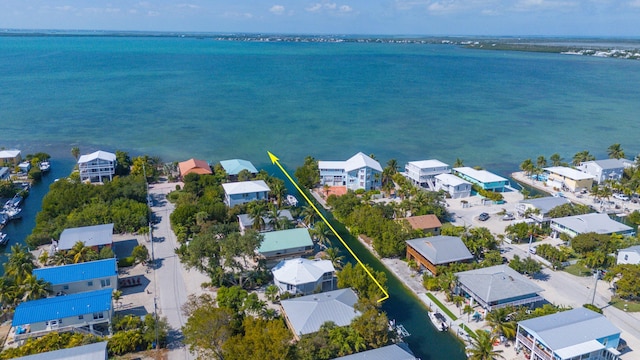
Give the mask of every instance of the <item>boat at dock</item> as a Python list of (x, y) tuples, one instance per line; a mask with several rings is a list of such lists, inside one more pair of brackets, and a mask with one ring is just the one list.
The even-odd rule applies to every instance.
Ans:
[(11, 207), (5, 207), (4, 209), (0, 211), (0, 213), (4, 214), (7, 218), (8, 220), (12, 220), (21, 218), (22, 216), (21, 212), (22, 210), (21, 208)]
[(20, 208), (18, 207), (22, 204), (23, 198), (22, 196), (16, 194), (13, 198), (7, 201), (4, 205), (4, 209), (6, 210), (12, 208)]
[(446, 319), (441, 313), (437, 312), (429, 312), (429, 317), (432, 323), (437, 330), (443, 332), (448, 330), (449, 326), (447, 325), (447, 321)]
[(397, 324), (394, 318), (393, 320), (389, 320), (389, 330), (396, 333), (400, 339), (402, 339), (411, 335), (402, 324)]
[(49, 161), (43, 161), (39, 163), (39, 168), (41, 172), (47, 172), (49, 171), (51, 166)]
[(297, 198), (294, 196), (290, 194), (286, 196), (286, 200), (289, 205), (294, 207), (297, 206), (298, 202)]
[(1, 232), (0, 233), (0, 246), (3, 246), (7, 244), (9, 240), (9, 238), (8, 234)]

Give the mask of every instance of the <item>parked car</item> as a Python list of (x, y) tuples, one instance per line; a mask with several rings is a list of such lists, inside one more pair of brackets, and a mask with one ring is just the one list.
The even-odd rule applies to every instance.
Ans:
[(483, 221), (485, 221), (489, 219), (490, 217), (491, 216), (487, 213), (484, 212), (482, 213), (478, 216), (478, 220)]
[(536, 254), (537, 250), (536, 251), (536, 247), (530, 247), (529, 250), (530, 253), (535, 254)]
[(614, 193), (612, 196), (617, 199), (625, 201), (628, 201), (629, 199), (630, 198), (626, 195), (621, 193)]
[(515, 219), (515, 217), (513, 213), (507, 212), (502, 218), (503, 221), (510, 221)]

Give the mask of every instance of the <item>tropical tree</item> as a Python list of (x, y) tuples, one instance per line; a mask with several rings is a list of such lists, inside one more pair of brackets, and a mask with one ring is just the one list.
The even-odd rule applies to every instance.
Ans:
[(614, 159), (620, 159), (625, 157), (625, 154), (619, 143), (614, 143), (608, 147), (607, 152), (609, 158)]
[(279, 293), (279, 287), (273, 284), (269, 284), (265, 289), (265, 295), (267, 299), (273, 303), (276, 300)]
[(536, 161), (536, 164), (538, 168), (543, 168), (547, 165), (547, 161), (545, 157), (542, 155), (538, 156), (538, 157)]
[(120, 290), (115, 290), (114, 289), (112, 298), (114, 302), (114, 303), (119, 304), (120, 301), (122, 296), (122, 291)]
[(14, 279), (15, 283), (20, 284), (30, 275), (35, 266), (34, 262), (35, 258), (33, 254), (24, 246), (17, 244), (11, 247), (11, 252), (9, 255), (7, 260), (4, 265), (5, 275)]
[(91, 261), (97, 259), (98, 255), (95, 250), (90, 247), (85, 246), (85, 243), (81, 241), (77, 241), (73, 246), (68, 252), (68, 256), (71, 258), (73, 263), (81, 263)]
[(308, 227), (313, 225), (317, 217), (317, 213), (313, 207), (309, 205), (306, 205), (302, 207), (301, 212), (300, 214), (305, 225), (309, 226)]
[(338, 255), (340, 254), (339, 249), (334, 247), (331, 247), (326, 249), (325, 254), (326, 252), (326, 258), (331, 261), (333, 266), (337, 269), (338, 269), (342, 268), (342, 264), (344, 259), (344, 256)]
[(78, 161), (80, 155), (80, 151), (79, 147), (76, 146), (71, 148), (71, 153), (74, 158)]
[(285, 196), (287, 191), (284, 182), (279, 179), (275, 179), (270, 182), (269, 186), (271, 191), (270, 192), (271, 195), (275, 198), (277, 206), (279, 209), (282, 205), (283, 199)]
[(530, 159), (525, 159), (520, 165), (520, 169), (525, 172), (526, 175), (529, 176), (533, 173), (534, 167), (535, 167), (533, 161)]
[(46, 297), (49, 293), (50, 286), (51, 284), (29, 273), (22, 284), (22, 290), (24, 293), (23, 300), (35, 300)]
[(454, 168), (463, 167), (464, 167), (464, 163), (462, 159), (460, 158), (456, 158), (456, 159), (453, 165)]
[(247, 208), (248, 214), (253, 220), (253, 226), (252, 224), (253, 229), (258, 230), (258, 231), (263, 230), (266, 224), (265, 221), (264, 216), (267, 211), (267, 204), (263, 201), (256, 201), (249, 204)]
[(486, 331), (482, 330), (478, 330), (471, 338), (470, 344), (467, 350), (469, 360), (484, 360), (505, 359), (501, 354), (502, 350), (494, 350), (493, 345), (497, 340), (497, 336), (493, 335)]
[(492, 329), (492, 333), (496, 335), (502, 335), (509, 339), (514, 339), (516, 334), (517, 327), (516, 322), (508, 318), (513, 309), (509, 307), (504, 307), (495, 309), (488, 313), (485, 319), (489, 325)]
[(471, 321), (470, 320), (470, 315), (475, 312), (474, 308), (471, 305), (467, 304), (466, 304), (463, 309), (463, 314), (467, 314), (468, 315), (468, 319), (467, 322)]
[(550, 156), (550, 158), (552, 166), (560, 166), (562, 163), (564, 159), (557, 153), (555, 153)]
[(575, 154), (573, 158), (572, 163), (574, 166), (577, 166), (584, 162), (588, 161), (592, 161), (595, 160), (595, 156), (591, 155), (588, 150), (584, 150)]
[(332, 233), (328, 226), (323, 222), (317, 222), (314, 229), (312, 230), (312, 234), (319, 244), (326, 247), (331, 246), (331, 242), (329, 237)]

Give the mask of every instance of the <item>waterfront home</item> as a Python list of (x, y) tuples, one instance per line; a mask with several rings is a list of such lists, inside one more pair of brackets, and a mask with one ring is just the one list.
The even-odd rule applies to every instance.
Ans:
[(539, 294), (543, 289), (525, 277), (509, 267), (507, 264), (499, 265), (456, 273), (459, 290), (466, 297), (471, 298), (470, 302), (472, 306), (477, 303), (487, 311), (511, 305), (516, 306), (533, 304), (545, 300)]
[(451, 167), (447, 164), (435, 159), (430, 160), (414, 161), (408, 162), (405, 166), (405, 172), (401, 173), (415, 186), (432, 191), (436, 191), (435, 180), (435, 176), (442, 174), (447, 174), (451, 173)]
[(607, 235), (614, 234), (633, 236), (635, 232), (633, 228), (612, 219), (607, 214), (595, 213), (585, 214), (552, 219), (549, 224), (552, 231), (551, 237), (558, 237), (562, 232), (572, 238), (579, 234), (590, 233), (594, 233)]
[(478, 170), (468, 167), (453, 168), (453, 173), (463, 179), (477, 185), (484, 190), (498, 192), (504, 192), (506, 188), (509, 184), (509, 180), (486, 170)]
[(594, 180), (594, 176), (569, 167), (555, 166), (557, 167), (548, 167), (543, 169), (548, 173), (547, 178), (548, 178), (547, 185), (560, 190), (572, 191), (573, 192), (591, 189)]
[(0, 167), (0, 181), (6, 180), (10, 180), (10, 172), (11, 172), (10, 168), (6, 167)]
[(100, 225), (64, 229), (57, 245), (57, 250), (69, 250), (79, 241), (84, 242), (84, 245), (93, 249), (98, 252), (104, 247), (112, 247), (113, 241), (113, 230), (114, 224), (104, 224)]
[(471, 196), (472, 184), (469, 182), (460, 178), (460, 177), (450, 174), (440, 174), (435, 176), (435, 191), (443, 191), (449, 194), (452, 199), (463, 198)]
[(222, 186), (225, 192), (225, 197), (224, 202), (229, 207), (253, 201), (263, 200), (267, 200), (269, 195), (270, 189), (264, 180), (256, 180), (254, 181), (247, 181), (228, 183), (223, 183)]
[[(290, 211), (285, 209), (286, 210), (278, 210), (277, 213), (278, 219), (274, 219), (268, 216), (264, 216), (262, 217), (264, 224), (263, 228), (262, 228), (257, 231), (261, 232), (267, 232), (275, 230), (276, 226), (275, 222), (279, 219), (286, 218), (292, 226), (296, 223)], [(237, 216), (239, 223), (240, 233), (243, 234), (248, 229), (252, 229), (254, 222), (254, 218), (247, 214), (241, 214)]]
[(26, 174), (30, 171), (31, 167), (31, 163), (28, 161), (24, 161), (18, 164), (18, 168), (20, 172)]
[(14, 150), (0, 150), (0, 166), (5, 166), (12, 167), (16, 166), (20, 163), (22, 162), (21, 153), (21, 152), (22, 151), (13, 149)]
[(391, 360), (389, 359), (398, 360), (419, 360), (412, 352), (406, 343), (401, 342), (385, 346), (378, 348), (360, 352), (345, 356), (333, 359), (334, 360)]
[(115, 258), (106, 259), (74, 264), (33, 269), (33, 275), (51, 284), (51, 291), (55, 294), (71, 294), (100, 289), (109, 288), (113, 290), (117, 289), (117, 279), (118, 275), (117, 266), (117, 262)]
[(616, 349), (620, 341), (621, 330), (616, 327), (603, 315), (582, 307), (560, 312), (519, 322), (516, 337), (516, 348), (523, 350), (526, 357), (531, 359), (560, 360), (586, 359), (591, 360), (618, 360), (620, 354)]
[(329, 321), (334, 323), (338, 326), (345, 326), (349, 325), (353, 319), (360, 315), (359, 311), (355, 310), (354, 306), (358, 300), (356, 293), (351, 288), (346, 288), (337, 290), (284, 300), (281, 301), (281, 309), (287, 325), (293, 333), (295, 340), (299, 340), (302, 335), (309, 334), (317, 332), (324, 323)]
[(382, 168), (378, 162), (370, 157), (361, 152), (359, 152), (349, 159), (345, 161), (318, 161), (318, 166), (320, 174), (320, 184), (331, 186), (343, 186), (350, 190), (356, 190), (361, 189), (368, 190), (379, 189), (381, 182), (381, 178)]
[(414, 216), (398, 219), (400, 221), (407, 221), (412, 229), (421, 231), (425, 234), (431, 234), (435, 236), (440, 235), (442, 224), (436, 215), (431, 214), (426, 215)]
[(245, 170), (253, 176), (257, 175), (258, 171), (250, 161), (241, 159), (232, 159), (220, 161), (220, 164), (225, 171), (229, 180), (232, 181), (238, 181), (238, 175), (241, 171)]
[(213, 174), (210, 165), (205, 160), (201, 160), (193, 158), (182, 162), (179, 162), (178, 166), (181, 178), (188, 174), (193, 173), (201, 175), (206, 175)]
[(563, 197), (556, 197), (550, 196), (546, 197), (521, 200), (516, 206), (516, 211), (518, 216), (532, 219), (539, 224), (547, 223), (552, 219), (547, 215), (552, 209), (562, 205), (568, 204), (572, 203), (569, 200)]
[(618, 250), (617, 260), (617, 264), (631, 264), (636, 265), (640, 264), (640, 245), (636, 245), (627, 248)]
[(594, 177), (596, 183), (601, 184), (606, 180), (621, 181), (625, 167), (634, 166), (632, 161), (625, 159), (605, 159), (601, 160), (589, 161), (581, 163), (577, 168), (584, 173), (585, 173)]
[(317, 292), (333, 291), (337, 285), (337, 279), (335, 275), (335, 268), (330, 260), (311, 260), (300, 258), (296, 259), (282, 260), (271, 270), (274, 278), (274, 284), (278, 287), (281, 294), (288, 293), (295, 295), (301, 294), (308, 295)]
[(102, 183), (107, 179), (112, 180), (115, 173), (116, 160), (116, 156), (115, 154), (103, 151), (97, 151), (90, 154), (80, 156), (78, 160), (78, 168), (81, 182)]
[(107, 342), (103, 341), (86, 345), (79, 346), (57, 350), (44, 352), (17, 358), (13, 360), (108, 360)]
[(267, 260), (267, 263), (276, 263), (284, 259), (292, 259), (311, 254), (313, 251), (313, 242), (307, 228), (296, 228), (292, 229), (269, 232), (263, 234), (263, 240), (257, 252)]
[(113, 314), (112, 303), (112, 288), (98, 290), (23, 302), (16, 307), (12, 322), (12, 326), (16, 328), (16, 336), (15, 340), (19, 341), (26, 338), (43, 336), (52, 331), (71, 331), (75, 328), (81, 328), (97, 335), (104, 335), (95, 328), (99, 325), (104, 325), (104, 329), (108, 332), (110, 322)]
[(408, 240), (406, 242), (407, 246), (406, 255), (407, 260), (415, 260), (418, 265), (425, 268), (436, 277), (437, 273), (437, 266), (442, 266), (457, 262), (467, 262), (473, 260), (473, 256), (459, 237), (449, 236), (435, 236)]

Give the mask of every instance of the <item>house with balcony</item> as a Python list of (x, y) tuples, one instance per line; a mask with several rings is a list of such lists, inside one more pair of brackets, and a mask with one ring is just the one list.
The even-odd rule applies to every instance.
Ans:
[(519, 322), (516, 337), (516, 347), (522, 350), (528, 359), (537, 360), (619, 360), (620, 352), (616, 349), (620, 341), (621, 330), (616, 327), (603, 315), (582, 307), (560, 312)]
[(85, 246), (90, 247), (98, 252), (104, 247), (112, 247), (113, 241), (113, 230), (114, 224), (104, 224), (100, 225), (64, 229), (57, 245), (57, 250), (65, 251), (70, 249), (79, 241), (83, 242)]
[(471, 196), (472, 187), (471, 183), (459, 177), (452, 174), (440, 174), (435, 176), (435, 191), (443, 191), (448, 194), (453, 199), (463, 198)]
[(516, 212), (519, 217), (524, 217), (532, 219), (539, 224), (547, 223), (552, 219), (547, 215), (551, 210), (559, 206), (572, 203), (569, 200), (563, 197), (556, 197), (551, 196), (545, 197), (521, 200), (516, 206)]
[(338, 326), (345, 326), (350, 325), (351, 321), (361, 314), (354, 307), (358, 300), (356, 293), (350, 288), (336, 290), (289, 299), (281, 301), (281, 309), (287, 325), (294, 335), (295, 340), (299, 340), (302, 335), (309, 334), (317, 332), (324, 323), (330, 321), (334, 323)]
[(574, 192), (591, 189), (594, 181), (594, 176), (572, 168), (559, 166), (554, 167), (548, 167), (543, 169), (547, 172), (547, 185), (562, 191), (570, 191)]
[(621, 180), (623, 175), (624, 169), (634, 165), (632, 161), (625, 159), (606, 159), (602, 160), (597, 160), (584, 162), (579, 165), (577, 169), (593, 177), (596, 183), (601, 184), (608, 180), (617, 182)]
[(96, 329), (98, 325), (108, 332), (109, 327), (113, 313), (112, 302), (112, 288), (104, 289), (61, 296), (50, 297), (42, 299), (23, 302), (16, 307), (12, 323), (15, 330), (15, 341), (20, 341), (32, 337), (43, 336), (53, 331), (71, 331), (78, 328), (97, 335), (104, 335)]
[(257, 252), (266, 259), (267, 264), (275, 264), (284, 259), (293, 259), (312, 254), (313, 250), (313, 242), (307, 228), (297, 228), (292, 229), (268, 232), (262, 234), (263, 239)]
[(414, 186), (432, 191), (436, 191), (435, 180), (435, 176), (442, 174), (447, 174), (451, 173), (451, 167), (447, 164), (435, 159), (430, 160), (412, 161), (407, 163), (405, 166), (405, 171), (401, 174), (406, 177)]
[(196, 158), (192, 158), (183, 162), (179, 162), (178, 167), (180, 172), (180, 176), (183, 177), (188, 174), (193, 173), (201, 175), (207, 175), (212, 174), (211, 168), (208, 162), (204, 160), (194, 159)]
[(22, 162), (21, 154), (20, 150), (11, 149), (13, 150), (0, 150), (0, 166), (14, 167), (18, 165), (18, 164)]
[(425, 215), (413, 216), (405, 218), (398, 219), (398, 221), (406, 221), (410, 225), (413, 230), (418, 230), (422, 231), (425, 235), (430, 234), (434, 236), (440, 235), (442, 224), (438, 218), (438, 217), (432, 214)]
[(253, 181), (247, 181), (227, 183), (222, 184), (225, 194), (224, 202), (230, 208), (235, 206), (235, 205), (247, 203), (253, 201), (268, 200), (270, 189), (264, 180), (255, 180)]
[(102, 183), (107, 179), (111, 181), (115, 173), (116, 161), (116, 156), (115, 154), (103, 151), (97, 151), (90, 154), (80, 156), (78, 160), (78, 168), (81, 182)]
[(437, 266), (442, 266), (457, 262), (468, 262), (474, 259), (474, 257), (467, 248), (459, 237), (449, 236), (434, 236), (409, 240), (406, 241), (407, 246), (406, 253), (407, 260), (414, 260), (419, 265), (425, 268), (435, 276), (437, 275)]
[(539, 294), (543, 289), (525, 277), (509, 267), (507, 264), (499, 265), (456, 273), (459, 290), (463, 296), (470, 298), (472, 307), (476, 303), (488, 311), (499, 308), (511, 305), (516, 306), (533, 304), (545, 300)]
[(107, 341), (102, 342), (92, 343), (91, 344), (56, 350), (15, 358), (15, 360), (108, 360)]
[(473, 184), (477, 185), (484, 190), (496, 192), (504, 192), (506, 188), (509, 184), (509, 180), (486, 170), (478, 170), (468, 167), (453, 168), (453, 173), (459, 177)]
[(382, 167), (380, 166), (379, 162), (361, 152), (359, 152), (349, 159), (345, 161), (318, 161), (318, 166), (320, 174), (320, 184), (331, 186), (343, 186), (350, 190), (354, 191), (359, 189), (370, 190), (379, 189), (381, 184)]
[(220, 161), (220, 164), (225, 171), (229, 180), (232, 181), (238, 181), (238, 174), (242, 171), (246, 170), (246, 171), (253, 176), (258, 175), (258, 171), (255, 167), (250, 161), (241, 159), (232, 159)]
[(54, 294), (64, 295), (109, 288), (113, 290), (117, 290), (117, 262), (114, 257), (109, 259), (97, 260), (88, 262), (73, 264), (40, 268), (33, 270), (33, 275), (51, 284), (51, 289)]
[(636, 234), (633, 228), (612, 219), (607, 214), (595, 213), (585, 214), (552, 219), (550, 221), (550, 227), (552, 231), (551, 237), (558, 237), (562, 232), (572, 238), (579, 234), (590, 233), (595, 233), (605, 235), (615, 234), (632, 236)]
[(287, 292), (293, 295), (308, 295), (317, 292), (322, 292), (331, 291), (337, 288), (337, 279), (335, 273), (335, 268), (330, 260), (311, 260), (300, 258), (295, 259), (282, 260), (271, 270), (274, 277), (274, 284), (279, 288), (281, 295)]
[(640, 264), (640, 245), (636, 245), (627, 248), (618, 250), (617, 260), (617, 264), (631, 264), (636, 265)]

